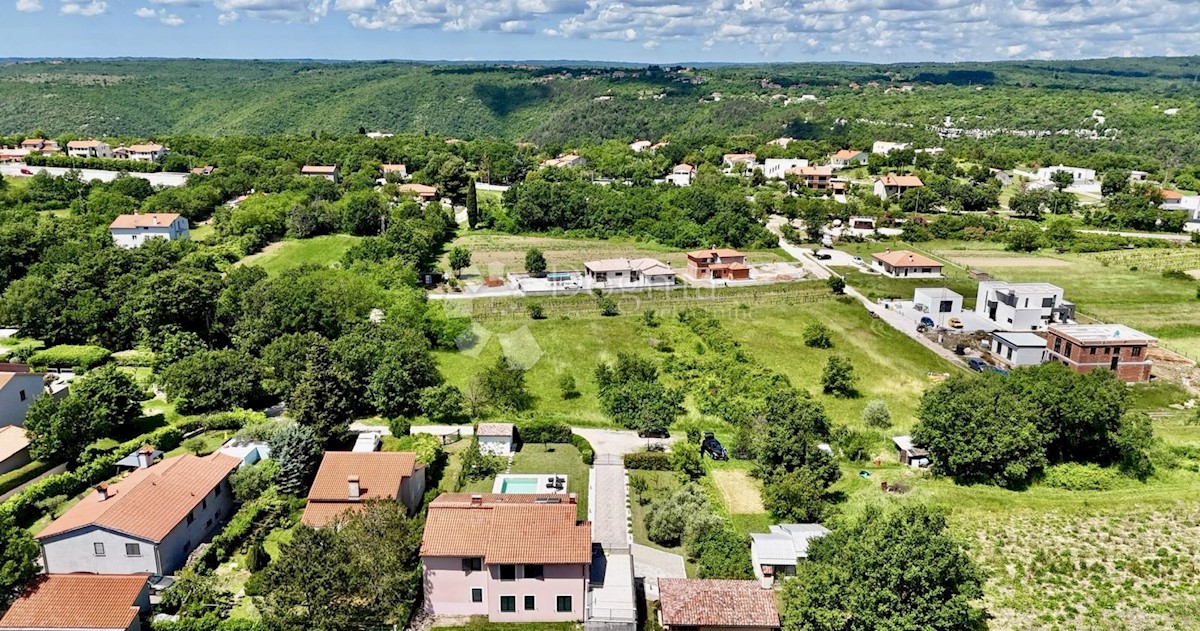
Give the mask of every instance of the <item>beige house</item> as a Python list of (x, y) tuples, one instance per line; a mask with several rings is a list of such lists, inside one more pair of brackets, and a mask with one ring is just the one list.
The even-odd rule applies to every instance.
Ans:
[(305, 176), (322, 177), (334, 183), (338, 182), (338, 169), (337, 165), (306, 165), (301, 168), (301, 175)]
[(127, 149), (127, 157), (131, 160), (149, 162), (161, 162), (167, 154), (167, 150), (164, 146), (159, 144), (150, 143), (148, 144), (138, 144), (130, 145)]
[(94, 140), (76, 140), (67, 142), (67, 152), (69, 156), (77, 158), (113, 158), (114, 156), (112, 149), (108, 144), (102, 141)]

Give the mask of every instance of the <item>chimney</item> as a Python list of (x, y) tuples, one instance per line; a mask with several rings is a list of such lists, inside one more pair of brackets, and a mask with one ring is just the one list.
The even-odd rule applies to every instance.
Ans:
[(154, 225), (158, 225), (160, 223), (156, 214), (153, 215), (151, 215), (152, 219)]
[(143, 445), (141, 449), (139, 450), (137, 455), (138, 459), (138, 468), (145, 469), (150, 467), (153, 461), (154, 448), (149, 445)]
[(108, 499), (109, 495), (108, 484), (103, 481), (95, 486), (98, 495), (99, 501), (104, 501)]
[(577, 504), (577, 495), (574, 493), (569, 493), (568, 496), (568, 503), (573, 504)]
[(472, 507), (478, 507), (482, 506), (483, 500), (482, 495), (478, 494), (473, 494), (471, 497), (471, 503), (470, 501)]
[(354, 500), (360, 499), (360, 480), (359, 476), (352, 476), (347, 476), (348, 488), (348, 495), (349, 499)]

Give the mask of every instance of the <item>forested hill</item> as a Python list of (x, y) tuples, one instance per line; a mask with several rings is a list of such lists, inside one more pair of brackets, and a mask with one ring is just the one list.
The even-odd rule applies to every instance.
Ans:
[[(1126, 131), (1152, 127), (1158, 136), (1179, 141), (1197, 134), (1200, 57), (1076, 61), (893, 65), (811, 64), (698, 68), (605, 68), (357, 62), (177, 60), (69, 60), (10, 62), (0, 66), (0, 133), (17, 133), (40, 129), (54, 135), (141, 136), (172, 133), (261, 134), (280, 132), (351, 133), (359, 129), (440, 134), (465, 138), (488, 136), (545, 143), (591, 141), (607, 138), (659, 138), (675, 134), (703, 135), (774, 134), (810, 137), (826, 133), (827, 121), (864, 119), (909, 124), (919, 130), (948, 116), (985, 126), (1056, 130), (1095, 126), (1093, 110), (1103, 110), (1107, 126)], [(1181, 107), (1177, 116), (1164, 117), (1161, 110)], [(800, 101), (806, 93), (818, 99)]]

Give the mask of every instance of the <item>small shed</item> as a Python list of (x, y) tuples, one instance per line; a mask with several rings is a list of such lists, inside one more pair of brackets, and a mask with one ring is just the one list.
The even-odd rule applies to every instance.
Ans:
[(915, 446), (911, 437), (907, 435), (896, 436), (892, 439), (898, 451), (898, 455), (900, 463), (915, 467), (926, 467), (930, 465), (929, 456), (929, 452), (926, 448)]
[(480, 423), (476, 430), (481, 453), (503, 456), (510, 455), (514, 450), (514, 425), (510, 423)]
[(935, 316), (939, 314), (954, 316), (962, 312), (963, 296), (949, 289), (948, 288), (919, 288), (914, 291), (914, 307), (919, 311)]
[(991, 354), (999, 361), (1013, 367), (1039, 365), (1045, 361), (1047, 352), (1046, 340), (1037, 334), (1021, 331), (1015, 332), (997, 331), (992, 334)]

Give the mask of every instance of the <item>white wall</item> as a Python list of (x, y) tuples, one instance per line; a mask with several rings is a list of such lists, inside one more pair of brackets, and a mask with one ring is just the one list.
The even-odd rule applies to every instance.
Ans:
[(503, 437), (481, 436), (479, 440), (480, 451), (486, 454), (501, 455), (507, 455), (511, 453), (512, 449), (512, 441), (511, 437)]
[(1046, 348), (1026, 347), (1017, 347), (1011, 346), (996, 338), (992, 338), (994, 346), (992, 353), (1002, 361), (1013, 366), (1027, 366), (1038, 365), (1044, 362), (1046, 354)]
[(765, 177), (769, 179), (782, 179), (787, 170), (795, 168), (807, 167), (809, 162), (805, 159), (782, 159), (768, 158), (763, 163), (761, 168)]
[(145, 228), (110, 228), (110, 232), (116, 245), (123, 248), (130, 249), (138, 247), (148, 239), (157, 238), (164, 238), (170, 240), (175, 240), (190, 237), (187, 218), (180, 217), (170, 225)]
[[(13, 375), (6, 385), (0, 389), (0, 426), (9, 425), (22, 425), (28, 408), (38, 396), (44, 393), (43, 378), (40, 373), (18, 373)], [(22, 401), (22, 391), (24, 396)]]
[[(924, 306), (923, 312), (935, 316), (939, 314), (946, 314), (950, 316), (958, 315), (962, 310), (962, 296), (955, 294), (944, 297), (937, 295), (926, 294), (917, 290), (914, 294), (914, 304)], [(947, 301), (951, 302), (949, 311), (940, 311), (942, 301)]]
[[(42, 542), (44, 568), (47, 573), (62, 573), (85, 572), (101, 574), (128, 574), (146, 572), (152, 574), (159, 574), (157, 546), (153, 543), (93, 526), (89, 526)], [(125, 543), (134, 543), (140, 545), (140, 556), (126, 556)], [(96, 556), (94, 549), (94, 543), (103, 543), (105, 556)]]

